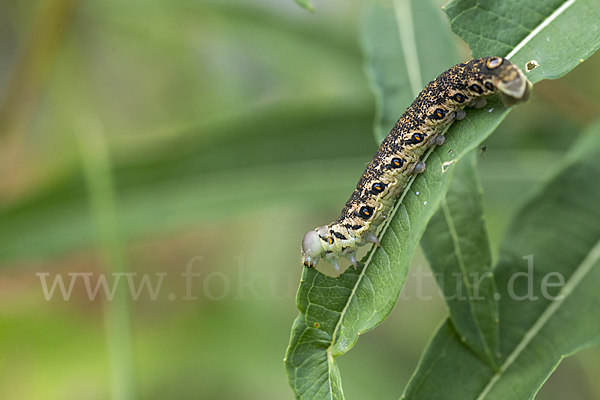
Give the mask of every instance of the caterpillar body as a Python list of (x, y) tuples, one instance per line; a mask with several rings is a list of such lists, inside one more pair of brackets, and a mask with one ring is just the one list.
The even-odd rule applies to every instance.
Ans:
[(384, 140), (363, 174), (337, 221), (308, 232), (303, 239), (301, 249), (302, 263), (308, 267), (314, 267), (321, 257), (330, 262), (339, 276), (339, 258), (348, 258), (356, 270), (356, 250), (367, 243), (379, 244), (376, 232), (379, 225), (387, 218), (396, 200), (402, 192), (411, 174), (424, 172), (425, 164), (419, 160), (429, 146), (444, 144), (443, 129), (453, 121), (463, 119), (466, 115), (463, 108), (467, 106), (482, 108), (486, 103), (485, 98), (499, 93), (505, 106), (512, 106), (528, 99), (531, 91), (531, 84), (520, 69), (507, 59), (499, 57), (486, 57), (459, 64), (446, 71), (428, 84), (404, 113)]

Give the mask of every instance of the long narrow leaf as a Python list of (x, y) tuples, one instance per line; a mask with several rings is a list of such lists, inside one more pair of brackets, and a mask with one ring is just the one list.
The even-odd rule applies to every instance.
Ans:
[(446, 144), (432, 152), (427, 161), (427, 172), (410, 183), (389, 219), (390, 223), (384, 227), (381, 236), (381, 247), (373, 249), (356, 271), (350, 267), (338, 278), (328, 277), (314, 269), (305, 269), (297, 300), (298, 306), (301, 312), (294, 324), (285, 363), (291, 385), (297, 398), (315, 399), (325, 398), (330, 399), (343, 398), (339, 375), (333, 358), (346, 352), (354, 345), (359, 335), (371, 329), (383, 321), (395, 304), (405, 280), (409, 263), (427, 224), (440, 202), (449, 184), (454, 163), (488, 136), (497, 127), (489, 121), (499, 123), (507, 111), (500, 103), (491, 102), (490, 109), (475, 110), (463, 121), (455, 125), (448, 131)]
[[(505, 244), (500, 262), (495, 271), (496, 281), (500, 291), (495, 295), (500, 308), (500, 367), (496, 369), (479, 359), (474, 359), (473, 354), (462, 342), (452, 323), (447, 323), (440, 329), (428, 348), (405, 393), (406, 398), (446, 398), (447, 393), (455, 393), (462, 398), (511, 398), (520, 399), (532, 397), (559, 362), (562, 357), (595, 340), (594, 323), (589, 324), (579, 335), (570, 333), (569, 346), (560, 331), (551, 332), (549, 336), (558, 346), (534, 350), (549, 323), (556, 319), (547, 312), (561, 303), (553, 303), (550, 307), (547, 301), (510, 302), (506, 287), (512, 276), (507, 270), (522, 272), (527, 260), (517, 258), (533, 254), (536, 258), (549, 251), (531, 248), (516, 252)], [(466, 0), (455, 0), (446, 7), (453, 29), (472, 46), (474, 56), (494, 54), (510, 56), (512, 60), (531, 60), (533, 51), (537, 60), (549, 60), (539, 69), (534, 69), (530, 75), (531, 80), (562, 76), (578, 64), (557, 57), (556, 45), (565, 48), (584, 59), (599, 47), (598, 35), (600, 24), (597, 2), (555, 2), (553, 9), (544, 5), (544, 13), (532, 13), (540, 3), (520, 2), (521, 9), (508, 6), (508, 2), (486, 2), (481, 4)], [(547, 222), (529, 220), (524, 211), (515, 218), (515, 225), (525, 223), (528, 228), (527, 234), (515, 229), (508, 233), (505, 242), (517, 246), (531, 246), (541, 236), (559, 238), (565, 230), (553, 224), (555, 230), (548, 230), (546, 225), (557, 217), (552, 213), (546, 214)], [(557, 260), (548, 260), (543, 266), (534, 268), (534, 276), (562, 268), (563, 276), (569, 276), (574, 270), (590, 272), (590, 261), (583, 268), (579, 262), (557, 265)], [(503, 23), (499, 21), (525, 21), (529, 28), (524, 31), (517, 29), (506, 30), (500, 41), (496, 32)], [(529, 362), (536, 367), (530, 366), (526, 375), (517, 372), (510, 378), (506, 378), (505, 372), (518, 366), (520, 362)], [(537, 203), (527, 206), (532, 212), (540, 207), (548, 209), (552, 200), (547, 192)], [(563, 183), (554, 183), (541, 190), (567, 190)], [(570, 194), (594, 195), (582, 185)], [(572, 13), (578, 13), (579, 19), (587, 24), (567, 23), (574, 18)], [(531, 351), (548, 355), (523, 361), (532, 355)], [(579, 318), (586, 320), (585, 312), (580, 318), (574, 311), (570, 323)], [(560, 35), (546, 36), (549, 30), (560, 31)], [(574, 205), (572, 211), (575, 215), (583, 209)], [(563, 222), (564, 226), (578, 226), (577, 222)], [(581, 282), (576, 279), (565, 287), (572, 287)], [(589, 163), (588, 155), (578, 163)], [(587, 248), (583, 252), (590, 251), (595, 246), (595, 242)], [(518, 394), (513, 395), (515, 386), (520, 386)], [(503, 396), (499, 386), (511, 397)], [(515, 47), (503, 47), (502, 43), (507, 43)], [(548, 44), (553, 37), (558, 43)], [(556, 248), (562, 248), (563, 244), (555, 243)], [(512, 253), (510, 262), (505, 258)], [(587, 146), (591, 145), (591, 139), (587, 139)], [(577, 154), (581, 155), (581, 145)]]
[(497, 367), (498, 335), (498, 308), (493, 296), (496, 292), (495, 281), (491, 271), (492, 265), (490, 244), (485, 226), (483, 207), (482, 191), (476, 168), (476, 150), (475, 150), (457, 164), (449, 190), (442, 201), (441, 206), (429, 223), (422, 240), (422, 246), (441, 287), (449, 308), (452, 323), (465, 345), (471, 349), (492, 368)]
[(504, 1), (486, 0), (452, 0), (443, 8), (448, 16), (453, 31), (469, 44), (474, 58), (486, 56), (506, 56), (524, 70), (530, 70), (527, 77), (534, 83), (543, 79), (554, 79), (564, 75), (595, 52), (600, 46), (600, 3), (596, 0), (554, 0), (541, 2), (537, 0)]
[(600, 278), (600, 213), (597, 206), (600, 190), (597, 183), (600, 178), (600, 120), (573, 149), (557, 174), (551, 180), (534, 191), (528, 202), (515, 217), (505, 239), (495, 273), (498, 290), (500, 321), (501, 364), (496, 371), (488, 367), (465, 346), (452, 326), (448, 322), (439, 330), (425, 354), (404, 396), (408, 399), (445, 399), (449, 393), (458, 398), (483, 400), (498, 399), (531, 399), (563, 358), (600, 340), (600, 319), (597, 315), (600, 299), (597, 283)]
[[(343, 399), (341, 380), (334, 358), (346, 352), (354, 345), (359, 335), (373, 328), (385, 319), (395, 304), (406, 278), (408, 266), (427, 224), (440, 202), (449, 184), (454, 163), (488, 136), (509, 111), (494, 98), (484, 110), (472, 110), (466, 119), (452, 126), (448, 132), (446, 144), (427, 155), (427, 172), (409, 183), (396, 207), (380, 233), (381, 247), (372, 250), (355, 271), (350, 267), (339, 279), (326, 276), (313, 269), (306, 269), (303, 274), (303, 280), (298, 293), (297, 304), (301, 312), (294, 324), (285, 362), (290, 384), (297, 398), (310, 399)], [(377, 41), (404, 42), (401, 37), (392, 38), (393, 35), (402, 34), (402, 30), (386, 30), (387, 39), (382, 37), (383, 31), (375, 30), (364, 30), (363, 35), (374, 35), (362, 39), (371, 43)], [(390, 69), (372, 67), (371, 74), (378, 74), (383, 83)], [(428, 12), (429, 6), (420, 8), (425, 2), (414, 3), (412, 8), (413, 12)], [(370, 18), (381, 18), (390, 26), (387, 14), (375, 12), (370, 14)], [(379, 26), (378, 21), (367, 21), (367, 26)], [(428, 25), (421, 24), (418, 28), (427, 29)], [(380, 47), (371, 45), (371, 52)], [(370, 59), (386, 60), (384, 56)], [(409, 75), (403, 82), (411, 81)]]

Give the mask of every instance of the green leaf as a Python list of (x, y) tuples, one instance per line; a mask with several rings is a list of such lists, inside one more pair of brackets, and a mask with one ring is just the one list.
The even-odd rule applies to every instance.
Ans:
[[(385, 319), (395, 304), (405, 280), (409, 263), (429, 220), (437, 208), (449, 184), (454, 163), (488, 136), (508, 112), (498, 99), (491, 99), (485, 109), (471, 110), (463, 121), (450, 127), (445, 145), (426, 155), (427, 171), (417, 179), (411, 180), (380, 234), (381, 247), (372, 249), (355, 272), (351, 267), (338, 278), (328, 277), (313, 269), (305, 269), (298, 294), (297, 303), (301, 312), (294, 323), (285, 363), (290, 385), (298, 399), (343, 399), (341, 382), (334, 358), (346, 352), (354, 345), (359, 335), (373, 328)], [(384, 32), (364, 30), (362, 35), (375, 35), (372, 39), (364, 38), (363, 42), (372, 43), (383, 38)], [(372, 12), (369, 18), (385, 17), (385, 13)], [(395, 35), (397, 31), (386, 30), (386, 35)], [(366, 21), (374, 27), (379, 26), (376, 21)], [(383, 77), (392, 75), (381, 74), (381, 83), (385, 84)]]
[(311, 1), (309, 0), (294, 0), (297, 4), (309, 11), (312, 12), (314, 12), (314, 7)]
[[(598, 121), (570, 152), (553, 178), (533, 191), (528, 201), (515, 217), (505, 237), (495, 275), (499, 291), (501, 366), (496, 372), (485, 365), (464, 346), (453, 327), (448, 324), (442, 326), (428, 348), (405, 394), (406, 399), (443, 399), (449, 393), (464, 399), (532, 399), (543, 383), (564, 357), (600, 341), (600, 320), (597, 315), (600, 299), (597, 283), (600, 279), (600, 212), (597, 206), (600, 190), (597, 183), (600, 178), (600, 121)], [(565, 279), (562, 286), (548, 286), (559, 282), (559, 275)]]
[(485, 226), (482, 191), (477, 172), (476, 150), (472, 151), (457, 164), (449, 190), (442, 200), (440, 208), (432, 218), (423, 237), (422, 246), (447, 302), (452, 323), (465, 345), (475, 352), (489, 367), (496, 368), (496, 356), (498, 349), (498, 308), (493, 296), (497, 291), (492, 273), (492, 265), (490, 244)]
[(359, 266), (357, 271), (350, 267), (338, 278), (326, 276), (314, 269), (305, 269), (298, 294), (297, 303), (301, 313), (295, 321), (285, 363), (290, 383), (297, 397), (306, 399), (321, 398), (334, 399), (343, 397), (334, 358), (346, 352), (354, 345), (359, 335), (373, 328), (383, 321), (395, 304), (405, 281), (409, 263), (429, 220), (437, 208), (449, 184), (454, 163), (488, 136), (497, 127), (489, 121), (499, 123), (507, 111), (498, 100), (492, 99), (489, 109), (472, 110), (461, 123), (452, 125), (447, 134), (446, 143), (424, 157), (427, 161), (427, 169), (423, 175), (410, 181), (380, 235), (381, 247), (372, 249)]
[[(393, 249), (393, 256), (385, 253), (378, 257), (390, 257), (394, 262), (394, 285), (377, 274), (357, 275), (348, 270), (338, 279), (328, 277), (313, 270), (305, 270), (298, 296), (298, 303), (301, 313), (295, 322), (286, 358), (286, 368), (291, 385), (298, 398), (343, 398), (340, 376), (333, 358), (349, 349), (356, 340), (358, 334), (372, 328), (386, 317), (396, 300), (406, 277), (406, 269), (418, 240), (413, 239), (412, 250), (399, 262), (395, 247), (384, 242), (382, 248)], [(361, 35), (363, 51), (367, 60), (365, 66), (378, 102), (378, 116), (375, 126), (376, 137), (379, 142), (388, 133), (400, 114), (412, 101), (423, 85), (422, 79), (432, 79), (445, 69), (457, 62), (447, 29), (429, 1), (413, 2), (415, 12), (411, 14), (411, 3), (407, 1), (396, 1), (395, 13), (378, 7), (371, 8), (364, 21)], [(366, 307), (373, 315), (355, 315), (362, 307), (356, 308), (351, 302), (369, 302), (379, 299)], [(429, 56), (428, 52), (416, 53), (421, 47), (439, 55), (435, 62), (418, 59)], [(417, 35), (411, 29), (431, 26), (431, 30), (421, 29)], [(370, 295), (376, 290), (378, 294), (376, 298)], [(424, 222), (413, 226), (425, 226)], [(339, 302), (330, 302), (333, 297)]]
[[(442, 399), (451, 394), (466, 399), (517, 399), (532, 398), (563, 357), (598, 340), (598, 325), (588, 307), (598, 307), (598, 297), (583, 288), (585, 274), (598, 274), (592, 267), (598, 251), (598, 233), (589, 232), (584, 250), (579, 245), (580, 255), (566, 262), (562, 253), (565, 245), (574, 245), (567, 238), (581, 236), (580, 223), (589, 205), (568, 205), (551, 196), (556, 191), (578, 198), (597, 199), (598, 195), (585, 190), (598, 175), (586, 182), (592, 172), (586, 171), (576, 178), (582, 180), (570, 191), (568, 179), (573, 168), (598, 168), (589, 164), (595, 156), (581, 154), (586, 147), (599, 146), (589, 137), (571, 153), (568, 163), (554, 181), (538, 191), (536, 197), (520, 212), (507, 235), (499, 263), (495, 270), (496, 282), (499, 288), (500, 336), (500, 367), (496, 369), (483, 358), (473, 356), (480, 353), (468, 342), (462, 343), (463, 328), (455, 323), (451, 305), (451, 319), (441, 327), (429, 346), (405, 393), (404, 398)], [(534, 58), (541, 65), (527, 75), (533, 81), (562, 76), (598, 48), (598, 4), (584, 1), (560, 3), (546, 13), (546, 17), (530, 24), (528, 33), (519, 35), (517, 29), (500, 28), (507, 21), (523, 21), (531, 17), (537, 4), (518, 3), (523, 9), (515, 8), (515, 3), (495, 2), (453, 1), (446, 8), (454, 31), (470, 43), (475, 57), (494, 54), (507, 55), (521, 67)], [(538, 297), (545, 274), (559, 271), (566, 277), (574, 277), (566, 285), (562, 294), (571, 295), (570, 300), (563, 302), (550, 302), (546, 299), (520, 302), (512, 300), (508, 292), (508, 284), (515, 273), (527, 270), (527, 261), (521, 257), (535, 254), (534, 278)], [(561, 35), (546, 36), (552, 30), (559, 30)], [(563, 41), (548, 45), (553, 37)], [(544, 262), (540, 268), (537, 261), (541, 256)], [(502, 32), (501, 41), (495, 32)], [(500, 42), (509, 43), (505, 49)], [(567, 226), (576, 231), (568, 233)], [(579, 316), (578, 308), (585, 310)], [(577, 62), (572, 62), (574, 54)]]
[(506, 56), (522, 69), (527, 70), (526, 65), (533, 60), (540, 65), (528, 73), (528, 79), (534, 83), (543, 79), (554, 79), (564, 75), (595, 52), (600, 46), (600, 3), (596, 0), (550, 0), (546, 1), (532, 0), (508, 1), (486, 0), (452, 0), (444, 8), (449, 18), (452, 30), (469, 44), (474, 58), (486, 56)]
[(365, 62), (365, 70), (377, 102), (377, 113), (374, 125), (375, 137), (378, 144), (388, 134), (401, 114), (412, 102), (428, 81), (435, 79), (443, 71), (458, 63), (456, 52), (447, 24), (439, 10), (431, 1), (397, 0), (391, 9), (374, 6), (369, 9), (361, 27), (361, 41)]

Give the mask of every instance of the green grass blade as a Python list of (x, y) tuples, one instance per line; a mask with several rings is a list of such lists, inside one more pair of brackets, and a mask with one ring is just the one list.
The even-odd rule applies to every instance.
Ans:
[[(97, 234), (97, 238), (106, 270), (112, 273), (121, 273), (128, 272), (123, 240), (119, 230), (118, 215), (118, 210), (112, 175), (110, 156), (104, 133), (98, 121), (88, 118), (79, 125), (76, 130), (80, 145), (82, 161), (89, 194), (89, 201)], [(125, 286), (121, 285), (115, 290), (113, 301), (106, 301), (104, 309), (104, 317), (107, 342), (111, 388), (111, 400), (133, 400), (139, 398), (136, 383), (133, 339), (131, 329), (131, 321), (128, 298), (130, 294)]]

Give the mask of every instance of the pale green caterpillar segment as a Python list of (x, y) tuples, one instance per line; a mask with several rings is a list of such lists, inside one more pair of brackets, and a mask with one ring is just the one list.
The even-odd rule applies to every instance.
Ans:
[(357, 268), (356, 249), (367, 243), (379, 244), (376, 232), (378, 227), (388, 216), (411, 174), (424, 172), (425, 165), (420, 159), (428, 147), (444, 144), (443, 130), (453, 121), (463, 119), (466, 114), (463, 108), (467, 106), (482, 108), (486, 103), (485, 98), (500, 93), (505, 106), (511, 106), (526, 101), (531, 93), (531, 84), (520, 69), (506, 59), (499, 57), (487, 57), (459, 64), (451, 68), (429, 83), (400, 118), (390, 133), (384, 140), (360, 179), (355, 190), (342, 211), (337, 221), (308, 232), (304, 237), (301, 249), (303, 265), (313, 268), (321, 257), (330, 262), (339, 276), (339, 259), (345, 257)]

